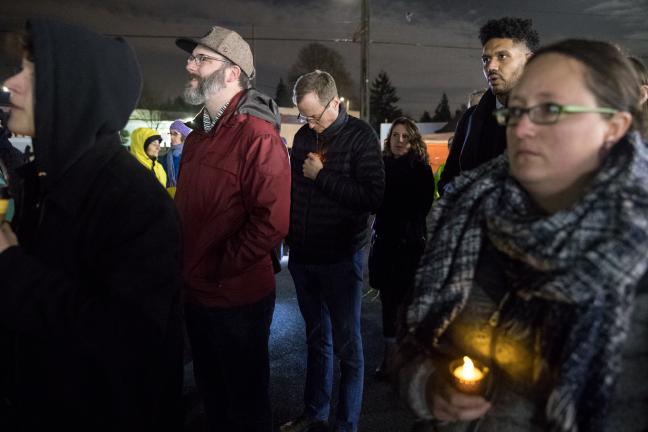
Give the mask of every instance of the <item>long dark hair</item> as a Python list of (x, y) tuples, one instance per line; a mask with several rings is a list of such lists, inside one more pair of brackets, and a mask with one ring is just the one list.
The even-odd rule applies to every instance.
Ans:
[(396, 125), (404, 125), (409, 136), (409, 142), (411, 145), (411, 152), (415, 155), (417, 159), (426, 163), (429, 163), (429, 159), (427, 151), (427, 147), (414, 121), (406, 117), (398, 117), (391, 125), (386, 139), (384, 143), (383, 155), (393, 157), (390, 145), (390, 140), (393, 130)]

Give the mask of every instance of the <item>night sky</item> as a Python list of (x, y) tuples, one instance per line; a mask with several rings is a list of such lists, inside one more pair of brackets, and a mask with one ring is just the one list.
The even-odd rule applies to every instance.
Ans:
[[(237, 31), (249, 41), (254, 50), (257, 73), (256, 87), (273, 96), (280, 77), (286, 78), (300, 48), (310, 41), (319, 41), (341, 53), (355, 82), (360, 82), (360, 44), (351, 42), (330, 42), (334, 40), (351, 40), (360, 26), (360, 0), (239, 1), (205, 0), (139, 0), (135, 2), (108, 0), (60, 1), (21, 0), (3, 2), (0, 24), (0, 36), (21, 28), (24, 18), (35, 15), (57, 16), (107, 34), (124, 35), (136, 50), (142, 66), (146, 88), (168, 97), (180, 95), (186, 79), (184, 68), (186, 54), (174, 46), (175, 37), (201, 36), (213, 25), (220, 25)], [(371, 17), (370, 76), (372, 80), (382, 69), (388, 73), (400, 99), (399, 106), (408, 114), (418, 119), (424, 110), (433, 111), (443, 92), (447, 93), (453, 110), (466, 101), (469, 91), (486, 86), (480, 63), (481, 47), (477, 37), (479, 27), (489, 19), (508, 15), (533, 19), (543, 44), (567, 37), (580, 37), (610, 40), (648, 63), (648, 0), (547, 0), (540, 2), (481, 0), (470, 1), (444, 0), (371, 0)], [(0, 64), (6, 76), (11, 65), (4, 52)]]

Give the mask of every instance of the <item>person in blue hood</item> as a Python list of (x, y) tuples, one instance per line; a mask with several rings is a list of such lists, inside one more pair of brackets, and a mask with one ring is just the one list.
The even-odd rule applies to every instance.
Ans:
[(0, 390), (0, 401), (6, 401), (13, 425), (0, 425), (1, 430), (165, 431), (182, 429), (181, 405), (183, 340), (180, 301), (180, 230), (172, 200), (156, 180), (120, 144), (119, 134), (135, 107), (141, 90), (141, 74), (133, 51), (123, 39), (105, 37), (76, 26), (48, 19), (30, 19), (23, 42), (22, 70), (3, 83), (11, 93), (9, 131), (33, 137), (34, 160), (24, 172), (24, 209), (17, 234), (5, 222), (0, 232), (0, 335), (10, 333), (11, 348), (0, 353), (11, 366), (8, 382)]
[(179, 173), (180, 162), (185, 140), (192, 131), (193, 130), (181, 120), (177, 119), (169, 126), (170, 143), (171, 147), (164, 157), (160, 159), (161, 164), (163, 165), (167, 175), (167, 189), (172, 197), (175, 197), (175, 193), (177, 188), (177, 181)]

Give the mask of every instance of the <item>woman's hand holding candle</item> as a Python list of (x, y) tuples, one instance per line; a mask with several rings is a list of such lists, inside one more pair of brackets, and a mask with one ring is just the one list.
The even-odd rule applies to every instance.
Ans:
[[(462, 393), (446, 380), (439, 377), (438, 379), (429, 379), (426, 390), (428, 405), (434, 418), (441, 421), (469, 421), (477, 419), (481, 417), (491, 408), (491, 404), (482, 396)], [(440, 375), (436, 372), (432, 377)]]

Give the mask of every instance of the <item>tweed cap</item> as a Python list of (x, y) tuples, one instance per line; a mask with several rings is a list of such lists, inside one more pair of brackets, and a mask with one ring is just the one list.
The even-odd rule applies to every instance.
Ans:
[(249, 78), (253, 78), (255, 73), (252, 53), (249, 44), (237, 33), (231, 30), (218, 26), (214, 26), (206, 35), (199, 39), (181, 38), (176, 40), (176, 45), (185, 51), (192, 53), (197, 44), (202, 45), (218, 53), (240, 67), (246, 73)]

